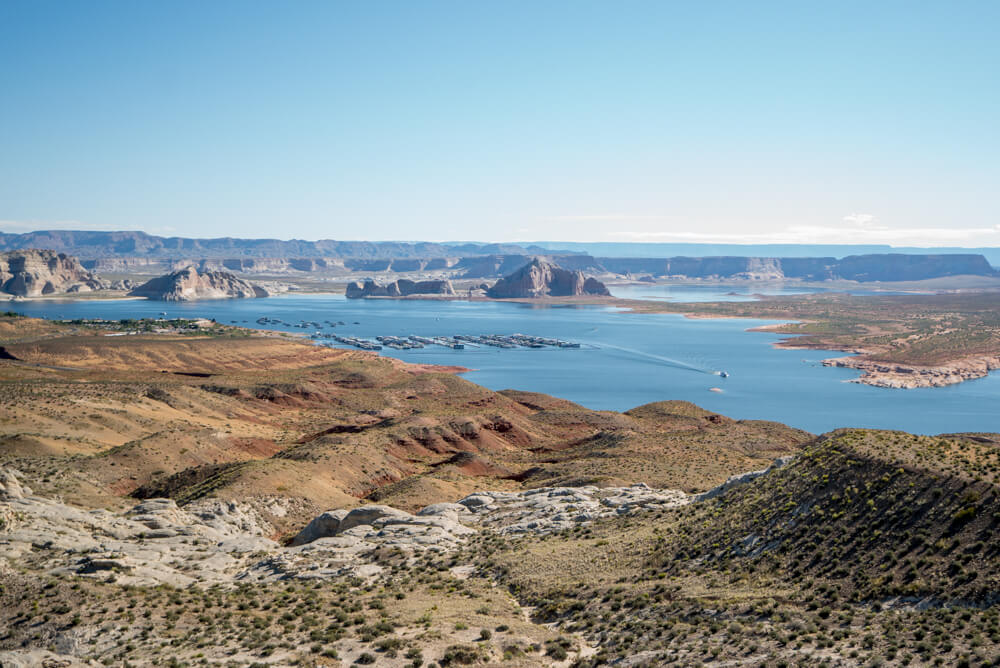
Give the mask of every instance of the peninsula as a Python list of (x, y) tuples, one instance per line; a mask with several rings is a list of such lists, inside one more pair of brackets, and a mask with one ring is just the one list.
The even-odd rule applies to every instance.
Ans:
[(620, 300), (611, 302), (639, 313), (679, 313), (694, 317), (732, 317), (772, 319), (786, 322), (757, 329), (790, 335), (776, 345), (783, 348), (848, 351), (852, 356), (827, 359), (825, 365), (857, 369), (862, 373), (854, 382), (880, 387), (901, 389), (944, 386), (983, 377), (1000, 366), (1000, 292), (972, 292), (916, 295), (852, 295), (839, 293), (786, 296), (760, 296), (754, 301), (734, 302), (684, 303)]

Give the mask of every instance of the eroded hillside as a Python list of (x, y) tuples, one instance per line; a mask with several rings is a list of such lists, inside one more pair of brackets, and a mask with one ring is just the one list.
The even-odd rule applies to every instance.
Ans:
[(570, 633), (580, 633), (603, 649), (581, 666), (640, 656), (649, 664), (776, 665), (824, 662), (841, 665), (994, 665), (1000, 632), (997, 608), (1000, 562), (998, 486), (1000, 435), (914, 436), (899, 432), (846, 430), (826, 435), (810, 445), (791, 464), (708, 501), (615, 522), (607, 521), (556, 536), (538, 537), (500, 553), (491, 563), (497, 575), (521, 600), (537, 607), (537, 616)]
[[(793, 453), (811, 435), (774, 423), (731, 420), (682, 402), (664, 402), (621, 413), (593, 411), (563, 400), (517, 391), (494, 392), (458, 378), (448, 369), (411, 365), (357, 351), (334, 350), (272, 336), (246, 336), (246, 331), (228, 327), (210, 336), (162, 334), (119, 336), (9, 317), (3, 347), (13, 358), (0, 362), (0, 458), (34, 478), (39, 491), (92, 507), (121, 506), (123, 497), (167, 496), (183, 503), (209, 497), (258, 503), (281, 533), (295, 530), (321, 511), (374, 500), (410, 510), (438, 501), (452, 501), (478, 489), (512, 490), (539, 486), (593, 484), (608, 486), (637, 483), (696, 492), (720, 483), (733, 473), (763, 467), (776, 457)], [(274, 498), (286, 499), (282, 517), (268, 511)]]

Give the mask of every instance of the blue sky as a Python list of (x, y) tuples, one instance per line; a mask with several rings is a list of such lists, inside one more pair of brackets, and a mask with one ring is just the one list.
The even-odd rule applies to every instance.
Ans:
[(880, 242), (933, 245), (1000, 245), (1000, 2), (253, 2), (70, 2), (6, 0), (0, 4), (0, 232), (50, 228), (141, 229), (158, 234), (338, 239)]

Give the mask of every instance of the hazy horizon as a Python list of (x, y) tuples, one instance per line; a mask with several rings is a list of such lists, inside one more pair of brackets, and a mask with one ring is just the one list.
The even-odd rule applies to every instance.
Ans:
[(11, 2), (0, 5), (0, 81), (8, 102), (0, 110), (0, 232), (40, 229), (139, 229), (164, 236), (389, 240), (483, 238), (505, 243), (533, 237), (598, 242), (865, 244), (941, 247), (1000, 247), (1000, 129), (1000, 90), (993, 84), (1000, 45), (994, 37), (1000, 5), (988, 2), (926, 4), (845, 2), (834, 5), (723, 2), (710, 6), (644, 1), (526, 3), (388, 2), (375, 5), (302, 1), (293, 5), (234, 2), (152, 4), (107, 0), (84, 4)]
[[(840, 256), (845, 253), (912, 252), (985, 252), (992, 261), (1000, 262), (1000, 247), (992, 246), (925, 246), (883, 243), (809, 243), (701, 242), (618, 241), (550, 239), (498, 241), (475, 239), (448, 239), (438, 240), (414, 238), (382, 239), (352, 238), (250, 237), (229, 235), (213, 236), (156, 235), (138, 229), (124, 230), (76, 230), (68, 229), (39, 229), (22, 232), (9, 232), (0, 228), (0, 234), (92, 233), (97, 234), (130, 233), (140, 233), (167, 238), (183, 238), (205, 241), (220, 239), (231, 239), (243, 241), (314, 242), (333, 241), (341, 243), (379, 243), (460, 245), (505, 245), (525, 248), (538, 247), (552, 252), (565, 251), (607, 255), (614, 249), (628, 250), (626, 255), (637, 257), (641, 249), (677, 249), (669, 254), (681, 255), (684, 249), (696, 250), (706, 254), (730, 254), (725, 250), (741, 248), (764, 250), (797, 249), (793, 255), (805, 257), (809, 255), (806, 250), (810, 249)], [(844, 253), (836, 254), (841, 249)]]

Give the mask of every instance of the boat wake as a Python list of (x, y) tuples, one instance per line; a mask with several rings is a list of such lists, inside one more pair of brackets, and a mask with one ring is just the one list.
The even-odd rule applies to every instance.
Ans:
[(678, 360), (633, 349), (602, 342), (596, 345), (602, 348), (618, 350), (633, 356), (649, 359), (674, 368), (710, 375), (720, 375), (724, 372), (722, 372)]

